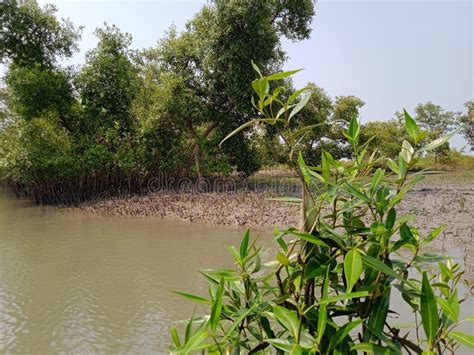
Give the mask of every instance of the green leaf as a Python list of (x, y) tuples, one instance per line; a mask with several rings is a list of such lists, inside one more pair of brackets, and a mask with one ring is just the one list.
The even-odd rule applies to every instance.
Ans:
[(255, 124), (256, 122), (256, 120), (251, 120), (247, 122), (246, 122), (230, 133), (220, 142), (219, 146), (222, 146), (223, 143), (230, 138), (244, 129)]
[(322, 304), (333, 303), (340, 301), (348, 300), (349, 299), (366, 297), (370, 294), (369, 293), (368, 291), (356, 291), (358, 292), (347, 293), (334, 296), (323, 299), (318, 303)]
[(321, 276), (325, 275), (328, 271), (333, 269), (337, 264), (336, 260), (324, 253), (318, 253), (312, 257), (306, 265), (304, 271), (304, 280), (309, 280)]
[(387, 163), (390, 168), (394, 173), (398, 175), (400, 174), (400, 170), (399, 169), (398, 164), (395, 163), (392, 159), (388, 158), (387, 159)]
[[(317, 344), (320, 344), (325, 331), (326, 326), (327, 322), (327, 305), (328, 304), (324, 303), (319, 306), (318, 314), (317, 333), (317, 338), (316, 340)], [(326, 274), (324, 281), (322, 295), (322, 299), (326, 299), (327, 297), (328, 291), (329, 275), (329, 271), (327, 271)]]
[(209, 304), (211, 303), (211, 301), (205, 298), (191, 294), (178, 291), (172, 291), (172, 292), (185, 298), (198, 303)]
[(356, 116), (354, 115), (351, 119), (349, 126), (348, 131), (349, 140), (353, 142), (357, 141), (360, 131), (360, 125), (358, 121)]
[(435, 149), (449, 141), (457, 132), (458, 134), (458, 130), (455, 131), (443, 137), (441, 137), (431, 142), (425, 146), (424, 146), (422, 150), (429, 151), (431, 151)]
[(311, 96), (308, 92), (300, 101), (299, 101), (289, 114), (288, 121), (302, 109), (304, 108), (304, 107), (308, 102)]
[(417, 246), (418, 244), (417, 240), (413, 234), (410, 228), (406, 223), (403, 223), (400, 228), (400, 240), (395, 243), (393, 250), (397, 250), (400, 247), (407, 244), (414, 246)]
[(401, 157), (402, 155), (403, 159), (406, 163), (410, 163), (413, 157), (415, 151), (414, 150), (414, 149), (408, 141), (404, 140), (402, 144)]
[(321, 237), (317, 236), (307, 233), (292, 231), (288, 231), (288, 233), (297, 236), (302, 239), (312, 244), (324, 247), (328, 247), (328, 245), (326, 242), (325, 243)]
[(326, 353), (331, 353), (332, 350), (350, 333), (350, 331), (359, 325), (363, 323), (364, 319), (359, 319), (361, 320), (354, 321), (347, 323), (343, 326), (332, 336), (327, 349)]
[(375, 258), (368, 255), (362, 255), (362, 260), (364, 264), (371, 268), (388, 275), (399, 280), (403, 280), (400, 275), (397, 274), (394, 270), (384, 263), (378, 259)]
[(231, 326), (226, 330), (226, 333), (223, 339), (223, 341), (230, 337), (231, 336), (233, 331), (239, 326), (240, 326), (242, 321), (252, 312), (253, 312), (256, 307), (257, 309), (258, 303), (255, 303), (252, 307), (245, 310), (241, 315), (236, 318), (233, 318), (233, 322)]
[(180, 339), (176, 327), (172, 326), (174, 327), (171, 327), (170, 332), (174, 343), (176, 347), (180, 347), (181, 345)]
[(371, 199), (367, 196), (348, 183), (347, 182), (344, 186), (347, 192), (357, 197), (365, 202), (371, 202)]
[[(377, 298), (373, 304), (370, 310), (368, 319), (367, 324), (370, 329), (377, 329), (383, 332), (383, 330), (388, 313), (389, 309), (391, 288), (386, 286), (382, 295)], [(366, 332), (364, 335), (364, 341), (370, 341), (373, 339), (373, 335), (370, 330), (366, 330)]]
[(382, 222), (378, 221), (374, 221), (370, 227), (370, 229), (371, 233), (375, 236), (378, 236), (383, 235), (387, 233), (387, 230), (385, 226)]
[(285, 266), (288, 266), (290, 263), (290, 261), (286, 255), (280, 252), (278, 252), (276, 256), (277, 259), (279, 263)]
[(457, 320), (456, 315), (456, 313), (454, 309), (448, 301), (442, 298), (438, 297), (436, 297), (436, 300), (437, 302), (441, 307), (443, 311), (451, 320), (455, 321)]
[(304, 92), (307, 90), (308, 90), (308, 86), (305, 87), (295, 91), (288, 99), (287, 103), (290, 104), (295, 100)]
[(228, 246), (227, 247), (228, 251), (231, 253), (236, 261), (236, 262), (240, 262), (241, 258), (239, 253), (236, 247), (232, 245)]
[(295, 69), (297, 70), (293, 70), (282, 72), (277, 73), (267, 77), (268, 82), (269, 81), (280, 80), (293, 75), (297, 73), (303, 69)]
[(354, 249), (349, 251), (346, 255), (344, 259), (344, 272), (347, 284), (346, 293), (350, 293), (353, 287), (356, 283), (362, 273), (363, 267), (362, 259), (360, 253)]
[(222, 307), (222, 298), (224, 286), (224, 279), (222, 278), (219, 283), (215, 297), (213, 301), (214, 301), (212, 305), (210, 318), (209, 320), (211, 328), (214, 332), (216, 331), (219, 321), (221, 313)]
[(250, 233), (249, 229), (247, 229), (241, 242), (240, 247), (240, 257), (242, 260), (247, 256), (249, 240)]
[(443, 230), (447, 227), (447, 224), (444, 224), (436, 228), (429, 233), (427, 237), (422, 240), (422, 244), (425, 245), (426, 245), (432, 241), (437, 237), (438, 237)]
[(329, 152), (328, 152), (323, 149), (321, 151), (321, 156), (322, 176), (325, 182), (327, 182), (329, 181), (330, 173), (330, 165), (329, 160), (330, 162), (330, 157), (332, 158)]
[(417, 124), (415, 121), (405, 109), (404, 108), (405, 123), (405, 127), (406, 131), (413, 140), (415, 144), (418, 142), (419, 132), (420, 132)]
[(175, 350), (177, 351), (172, 353), (186, 354), (190, 353), (192, 351), (198, 350), (208, 346), (206, 345), (201, 344), (205, 341), (208, 336), (207, 332), (203, 330), (201, 330), (192, 335), (183, 347), (182, 347)]
[(389, 348), (367, 342), (363, 342), (355, 345), (351, 347), (351, 350), (361, 351), (365, 353), (368, 353), (376, 355), (388, 355), (397, 354), (399, 353), (395, 352)]
[(252, 59), (251, 63), (254, 70), (255, 70), (261, 79), (264, 76), (261, 73), (261, 72), (259, 68), (253, 61)]
[(284, 351), (288, 353), (291, 353), (292, 347), (292, 345), (289, 340), (283, 339), (269, 339), (265, 341), (270, 344), (276, 348), (280, 350)]
[(460, 312), (460, 305), (457, 292), (457, 289), (455, 289), (453, 293), (449, 298), (448, 301), (451, 307), (454, 312), (454, 319), (456, 322), (459, 318)]
[(474, 348), (474, 335), (468, 334), (458, 331), (453, 331), (449, 333), (449, 337), (468, 347), (473, 348)]
[(431, 346), (436, 337), (438, 331), (439, 325), (439, 320), (436, 301), (435, 296), (432, 289), (426, 272), (423, 272), (422, 280), (422, 284), (420, 300), (420, 311), (422, 319), (423, 328), (427, 337), (428, 344)]
[(281, 306), (274, 306), (273, 311), (279, 323), (286, 329), (296, 338), (298, 338), (300, 322), (297, 315), (293, 312)]
[(396, 219), (396, 212), (395, 208), (392, 207), (389, 211), (387, 215), (386, 222), (385, 224), (388, 231), (391, 231), (395, 223)]
[(371, 189), (372, 193), (374, 192), (379, 185), (382, 180), (383, 180), (384, 176), (384, 170), (383, 170), (380, 168), (378, 168), (374, 174), (374, 175), (371, 181)]

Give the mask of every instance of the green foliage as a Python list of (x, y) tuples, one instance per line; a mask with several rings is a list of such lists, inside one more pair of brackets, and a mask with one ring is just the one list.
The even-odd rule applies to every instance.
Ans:
[(403, 125), (396, 120), (392, 120), (388, 121), (376, 121), (368, 122), (361, 126), (361, 131), (360, 138), (361, 142), (368, 142), (368, 150), (371, 152), (377, 151), (382, 155), (393, 159), (397, 157), (401, 145), (404, 139), (408, 137), (405, 132)]
[(474, 156), (465, 154), (454, 149), (452, 149), (444, 156), (439, 159), (437, 163), (433, 163), (433, 158), (429, 156), (418, 158), (414, 167), (415, 170), (426, 169), (432, 170), (451, 171), (465, 171), (474, 170)]
[(70, 112), (74, 102), (73, 91), (70, 79), (70, 75), (65, 71), (54, 69), (42, 69), (39, 67), (27, 67), (11, 66), (6, 77), (6, 82), (8, 86), (11, 109), (25, 120), (30, 120), (47, 113), (55, 113), (57, 116), (67, 128), (71, 128), (72, 123), (68, 122)]
[(69, 57), (77, 48), (76, 44), (80, 37), (80, 30), (75, 29), (73, 25), (68, 21), (59, 22), (55, 17), (56, 8), (52, 5), (48, 5), (43, 8), (39, 7), (35, 1), (29, 1), (27, 4), (21, 5), (15, 0), (4, 0), (0, 5), (0, 21), (1, 25), (0, 30), (0, 58), (9, 60), (14, 64), (22, 67), (39, 68), (50, 68), (55, 65), (58, 57)]
[(185, 31), (178, 33), (172, 28), (155, 50), (148, 51), (152, 64), (160, 71), (171, 77), (179, 78), (179, 86), (173, 89), (174, 99), (183, 103), (180, 107), (169, 106), (169, 114), (185, 128), (193, 145), (192, 152), (195, 170), (198, 176), (206, 173), (206, 167), (213, 166), (227, 170), (226, 166), (235, 167), (237, 171), (248, 174), (257, 170), (260, 165), (258, 155), (248, 137), (242, 133), (228, 141), (219, 151), (225, 164), (209, 164), (207, 157), (215, 157), (217, 146), (226, 133), (236, 128), (252, 117), (256, 113), (248, 103), (251, 97), (252, 89), (248, 84), (253, 78), (253, 71), (250, 62), (255, 61), (264, 72), (275, 71), (282, 66), (285, 56), (280, 44), (280, 35), (285, 36), (294, 40), (308, 38), (310, 31), (310, 24), (314, 11), (312, 1), (288, 1), (282, 2), (237, 0), (239, 1), (212, 1), (199, 12), (187, 25)]
[[(323, 149), (331, 152), (336, 158), (350, 157), (350, 151), (342, 138), (342, 132), (347, 126), (351, 116), (357, 114), (360, 108), (364, 105), (363, 101), (353, 96), (339, 96), (333, 101), (324, 90), (310, 82), (303, 90), (307, 93), (307, 101), (298, 112), (298, 120), (290, 120), (290, 128), (296, 131), (302, 129), (304, 133), (298, 141), (298, 145), (309, 165), (316, 165), (320, 163), (321, 153)], [(266, 162), (287, 163), (287, 153), (279, 135), (281, 123), (265, 127), (265, 134), (261, 134), (261, 142), (259, 142), (259, 148), (262, 152)], [(289, 98), (302, 92), (291, 88), (287, 90), (282, 90), (282, 94)], [(313, 128), (308, 130), (309, 125)]]
[[(288, 98), (282, 97), (283, 87), (271, 89), (273, 80), (293, 74), (289, 72), (267, 77), (261, 76), (252, 82), (257, 98), (252, 101), (261, 115), (231, 132), (224, 141), (254, 125), (280, 125), (279, 133), (287, 147), (290, 162), (298, 175), (303, 188), (301, 197), (302, 225), (300, 229), (274, 230), (279, 249), (274, 261), (262, 264), (263, 253), (247, 230), (239, 248), (228, 247), (236, 265), (235, 269), (218, 269), (201, 271), (209, 286), (208, 299), (185, 294), (185, 298), (209, 305), (211, 317), (192, 317), (182, 338), (173, 327), (171, 352), (179, 354), (200, 350), (210, 353), (248, 353), (353, 354), (359, 352), (397, 354), (404, 352), (421, 354), (455, 352), (461, 344), (473, 347), (472, 336), (455, 330), (460, 323), (460, 302), (457, 286), (462, 276), (460, 266), (447, 257), (424, 254), (423, 249), (441, 233), (443, 226), (423, 236), (407, 216), (399, 215), (396, 208), (406, 194), (424, 176), (407, 174), (417, 157), (426, 149), (436, 149), (450, 137), (417, 147), (425, 134), (407, 113), (405, 120), (407, 139), (402, 142), (397, 157), (392, 159), (375, 154), (367, 155), (367, 142), (360, 141), (361, 127), (355, 115), (350, 121), (344, 135), (352, 150), (353, 160), (343, 163), (323, 149), (319, 166), (307, 166), (297, 141), (313, 126), (294, 129), (290, 123), (298, 118), (303, 106), (310, 101), (303, 90)], [(398, 294), (412, 312), (413, 324), (412, 329), (402, 329), (387, 316), (397, 311), (391, 302), (393, 294)], [(375, 168), (385, 161), (388, 168)]]
[(466, 114), (461, 115), (459, 119), (460, 120), (461, 130), (465, 138), (470, 145), (472, 150), (474, 150), (474, 100), (471, 100), (465, 103), (467, 110)]
[(296, 41), (309, 37), (314, 7), (313, 1), (210, 1), (187, 25), (182, 34), (172, 30), (159, 42), (158, 47), (138, 52), (130, 51), (131, 36), (110, 25), (96, 30), (99, 45), (87, 53), (85, 65), (75, 70), (58, 66), (59, 59), (70, 56), (77, 47), (79, 33), (70, 22), (57, 20), (53, 6), (40, 7), (33, 1), (25, 5), (9, 0), (0, 5), (2, 23), (0, 53), (8, 68), (6, 78), (7, 90), (2, 92), (0, 145), (2, 152), (1, 171), (16, 188), (40, 202), (74, 202), (106, 193), (141, 192), (146, 186), (147, 179), (163, 172), (173, 177), (192, 176), (212, 176), (236, 172), (249, 174), (259, 169), (261, 160), (254, 144), (245, 133), (235, 137), (221, 149), (217, 146), (227, 132), (234, 129), (257, 113), (249, 104), (252, 88), (247, 84), (253, 77), (253, 71), (249, 64), (253, 58), (266, 72), (281, 67), (286, 57), (279, 44), (281, 35)]
[(137, 71), (131, 61), (128, 47), (131, 43), (131, 35), (122, 33), (116, 26), (107, 26), (103, 29), (97, 29), (95, 33), (99, 39), (98, 46), (87, 54), (87, 62), (76, 79), (76, 83), (80, 93), (81, 101), (90, 131), (95, 131), (100, 128), (113, 128), (118, 126), (122, 130), (127, 131), (132, 127), (134, 120), (132, 113), (132, 104), (138, 90), (139, 83)]
[[(435, 141), (448, 134), (449, 132), (458, 127), (460, 114), (459, 112), (447, 111), (439, 105), (436, 105), (430, 101), (425, 103), (419, 103), (415, 108), (416, 115), (414, 118), (419, 125), (425, 132), (415, 144), (416, 144), (420, 141), (428, 142)], [(450, 149), (448, 141), (447, 140), (444, 144), (438, 145), (436, 149), (429, 149), (429, 151), (433, 150), (435, 159), (435, 164), (442, 157), (447, 155)], [(404, 113), (396, 112), (395, 115), (402, 123), (406, 118), (407, 112), (405, 111)]]

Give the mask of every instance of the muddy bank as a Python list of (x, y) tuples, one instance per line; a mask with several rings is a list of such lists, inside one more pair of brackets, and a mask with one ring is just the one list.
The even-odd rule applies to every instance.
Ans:
[(271, 200), (267, 193), (244, 193), (222, 194), (216, 193), (194, 194), (159, 193), (151, 195), (84, 203), (78, 207), (85, 211), (116, 216), (149, 217), (157, 217), (215, 225), (242, 226), (265, 228), (292, 226), (298, 226), (298, 207)]
[[(298, 226), (299, 215), (298, 206), (271, 200), (268, 193), (240, 192), (230, 194), (220, 193), (190, 194), (162, 193), (84, 203), (77, 207), (84, 211), (116, 216), (147, 217), (156, 217), (216, 225), (257, 227), (269, 229), (275, 226), (281, 227)], [(471, 175), (464, 177), (450, 176), (430, 176), (416, 186), (408, 195), (399, 207), (400, 213), (409, 214), (415, 214), (417, 218), (414, 224), (424, 232), (441, 224), (448, 224), (442, 239), (448, 238), (450, 243), (454, 243), (458, 245), (469, 245), (474, 237), (474, 180)]]

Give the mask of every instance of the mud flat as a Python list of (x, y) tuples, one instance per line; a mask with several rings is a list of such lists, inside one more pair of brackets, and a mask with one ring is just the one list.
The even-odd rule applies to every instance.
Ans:
[[(155, 194), (89, 202), (81, 204), (78, 208), (84, 211), (112, 216), (149, 217), (156, 217), (215, 225), (223, 225), (239, 227), (244, 226), (266, 228), (270, 228), (274, 226), (298, 226), (298, 206), (271, 200), (268, 193), (243, 192), (231, 193), (181, 193), (161, 193)], [(469, 246), (474, 240), (474, 174), (454, 174), (432, 175), (416, 185), (399, 207), (400, 213), (416, 214), (417, 218), (415, 223), (423, 232), (442, 224), (448, 224), (442, 236), (457, 244)]]
[(243, 192), (229, 194), (225, 193), (198, 193), (194, 194), (188, 193), (160, 193), (143, 196), (136, 196), (128, 198), (113, 199), (81, 204), (79, 208), (87, 212), (92, 212), (112, 216), (154, 217), (215, 225), (222, 225), (238, 227), (246, 226), (251, 227), (266, 228), (290, 226), (296, 226), (298, 222), (298, 207), (272, 200), (268, 194)]
[(423, 238), (432, 229), (444, 224), (447, 226), (442, 233), (431, 245), (433, 251), (442, 255), (455, 257), (463, 262), (466, 273), (474, 283), (474, 172), (429, 176), (414, 188), (399, 207), (400, 213), (416, 214), (416, 220), (412, 223), (419, 228)]

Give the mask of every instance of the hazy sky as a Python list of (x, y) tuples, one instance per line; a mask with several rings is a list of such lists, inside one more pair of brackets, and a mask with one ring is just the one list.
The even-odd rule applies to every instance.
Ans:
[[(326, 89), (331, 96), (353, 94), (364, 100), (366, 104), (361, 113), (362, 121), (391, 119), (394, 112), (405, 107), (411, 112), (417, 103), (430, 100), (450, 110), (464, 111), (464, 103), (474, 97), (474, 72), (473, 68), (474, 50), (473, 40), (474, 24), (474, 6), (471, 0), (415, 0), (407, 1), (379, 0), (365, 1), (351, 0), (343, 1), (328, 0), (317, 2), (311, 39), (295, 43), (284, 40), (282, 45), (290, 57), (286, 65), (287, 69), (302, 68), (306, 69), (295, 78), (296, 85), (302, 86), (310, 81)], [(114, 24), (133, 35), (133, 48), (152, 47), (173, 22), (179, 30), (207, 2), (202, 0), (96, 1), (75, 1), (69, 0), (49, 1), (39, 0), (39, 4), (52, 3), (57, 4), (59, 16), (71, 19), (75, 24), (84, 26), (80, 54), (75, 56), (73, 63), (82, 64), (85, 51), (95, 46), (96, 40), (92, 33), (94, 29), (104, 23)], [(464, 143), (458, 138), (454, 145), (460, 147)]]

